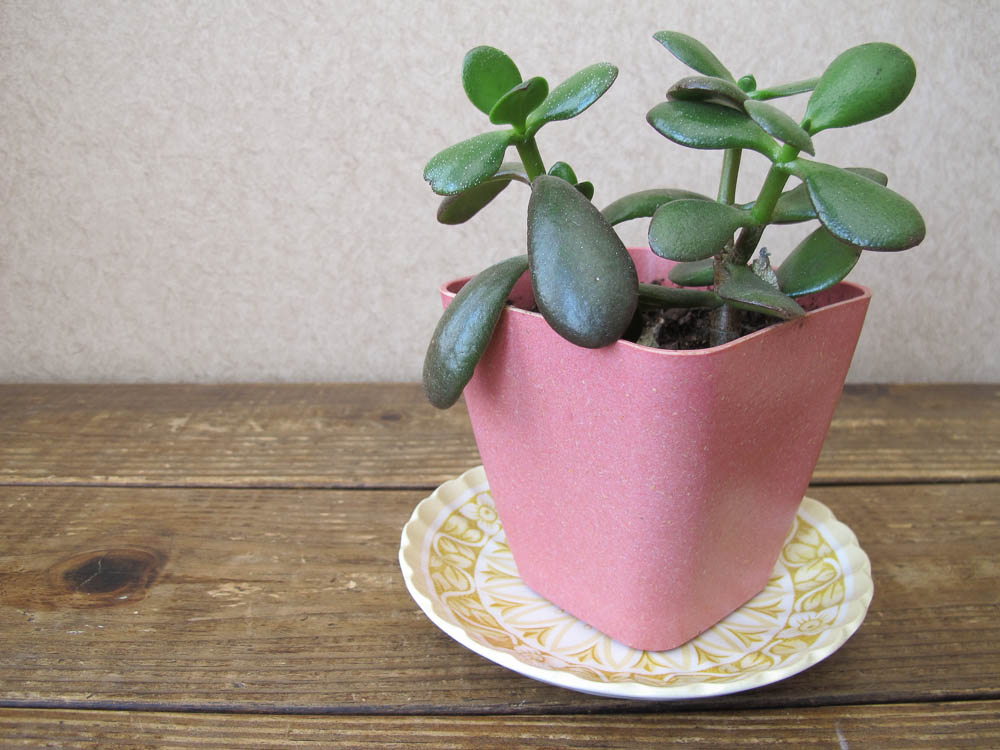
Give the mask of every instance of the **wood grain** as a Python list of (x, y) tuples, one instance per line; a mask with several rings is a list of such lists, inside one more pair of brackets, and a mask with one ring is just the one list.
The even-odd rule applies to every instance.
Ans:
[[(0, 385), (0, 483), (168, 486), (430, 488), (480, 463), (463, 404), (442, 412), (427, 404), (418, 385), (339, 385), (95, 386), (61, 385)], [(818, 484), (1000, 480), (1000, 386), (919, 386), (848, 386), (840, 403), (813, 481)]]
[(418, 385), (379, 385), (59, 386), (0, 386), (0, 483), (294, 487), (403, 487), (435, 485), (480, 463), (464, 406), (443, 412), (427, 404)]
[(75, 750), (98, 747), (125, 750), (154, 747), (200, 750), (206, 747), (236, 747), (275, 750), (302, 747), (344, 748), (373, 747), (385, 748), (430, 747), (436, 750), (563, 748), (655, 748), (679, 745), (696, 748), (756, 748), (782, 743), (798, 748), (877, 748), (881, 750), (983, 748), (1000, 746), (1000, 701), (836, 707), (802, 710), (791, 717), (787, 711), (762, 710), (727, 713), (671, 713), (634, 716), (608, 715), (561, 717), (418, 717), (286, 716), (180, 713), (15, 709), (0, 709), (0, 732), (7, 748), (43, 746)]
[(813, 484), (956, 481), (1000, 481), (1000, 385), (855, 385), (846, 387), (836, 412), (813, 480)]
[[(407, 595), (396, 560), (401, 528), (423, 491), (278, 490), (68, 487), (0, 487), (0, 703), (9, 706), (373, 714), (572, 713), (600, 710), (649, 711), (657, 707), (577, 694), (522, 678), (464, 649), (431, 624)], [(802, 674), (757, 691), (684, 704), (684, 709), (804, 707), (820, 705), (999, 698), (998, 546), (1000, 542), (1000, 485), (983, 483), (960, 485), (818, 487), (812, 492), (855, 530), (872, 560), (877, 593), (864, 626), (838, 653)]]

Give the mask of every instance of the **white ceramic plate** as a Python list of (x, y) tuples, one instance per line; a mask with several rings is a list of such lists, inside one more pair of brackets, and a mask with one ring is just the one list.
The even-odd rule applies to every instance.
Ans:
[(447, 482), (419, 503), (402, 533), (400, 564), (410, 594), (431, 620), (454, 640), (500, 665), (537, 680), (595, 695), (651, 700), (673, 700), (733, 693), (769, 684), (801, 672), (836, 651), (861, 625), (873, 594), (870, 565), (853, 532), (818, 501), (805, 497), (770, 581), (758, 596), (709, 630), (674, 650), (657, 652), (639, 651), (613, 640), (561, 610), (529, 589), (520, 579), (497, 515), (482, 466)]

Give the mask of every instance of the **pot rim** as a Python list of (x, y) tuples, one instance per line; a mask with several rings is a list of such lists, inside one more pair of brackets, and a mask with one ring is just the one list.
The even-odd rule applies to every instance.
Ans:
[[(849, 296), (808, 311), (802, 317), (770, 325), (721, 345), (699, 349), (679, 350), (659, 349), (620, 339), (604, 348), (623, 347), (646, 353), (650, 356), (673, 357), (705, 356), (730, 349), (783, 328), (787, 325), (801, 325), (805, 321), (829, 310), (849, 304), (867, 303), (872, 298), (872, 289), (859, 283), (845, 280), (828, 289), (814, 294), (819, 295), (839, 289), (854, 292)], [(463, 285), (474, 276), (465, 276), (447, 281), (439, 287), (441, 295), (450, 300), (454, 298)], [(540, 313), (527, 310), (517, 306), (507, 305), (504, 309), (500, 319), (507, 315), (520, 316), (527, 316), (531, 319), (536, 318), (547, 327), (548, 324)], [(529, 272), (527, 270), (517, 282), (521, 283)], [(815, 295), (803, 295), (804, 299)]]

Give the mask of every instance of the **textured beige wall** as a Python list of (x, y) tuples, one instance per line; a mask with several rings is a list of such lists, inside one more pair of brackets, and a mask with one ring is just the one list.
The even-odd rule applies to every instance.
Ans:
[[(611, 93), (578, 120), (546, 127), (538, 140), (545, 160), (566, 159), (597, 185), (599, 206), (626, 192), (665, 184), (714, 192), (719, 155), (674, 147), (644, 124), (644, 114), (685, 70), (649, 37), (656, 30), (673, 27), (703, 38), (736, 73), (754, 72), (762, 84), (813, 76), (844, 47), (874, 39), (896, 42), (916, 58), (919, 74), (913, 94), (898, 112), (876, 123), (817, 136), (818, 155), (826, 161), (877, 167), (923, 211), (930, 231), (923, 246), (906, 254), (866, 255), (852, 277), (875, 288), (876, 294), (852, 373), (853, 381), (1000, 381), (998, 275), (997, 138), (998, 3), (966, 1), (674, 2), (457, 2), (174, 0), (55, 2), (7, 0), (0, 13), (0, 381), (415, 380), (438, 312), (437, 283), (523, 251), (525, 192), (514, 186), (490, 209), (462, 228), (443, 227), (433, 220), (437, 201), (421, 179), (422, 164), (436, 151), (489, 125), (464, 99), (457, 72), (466, 48), (485, 42), (508, 50), (526, 75), (543, 74), (553, 83), (589, 63), (607, 59), (623, 70)], [(801, 228), (774, 232), (767, 243), (778, 256), (802, 234)], [(760, 161), (748, 156), (747, 183), (762, 172)], [(623, 232), (632, 244), (644, 241), (638, 224)]]

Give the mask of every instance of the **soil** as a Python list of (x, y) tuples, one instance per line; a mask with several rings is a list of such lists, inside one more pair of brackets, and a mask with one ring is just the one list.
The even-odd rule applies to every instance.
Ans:
[[(655, 348), (674, 350), (685, 350), (709, 348), (711, 311), (704, 308), (669, 308), (642, 313), (644, 323), (642, 333), (638, 336), (637, 343)], [(750, 311), (741, 311), (739, 335), (744, 336), (781, 321), (774, 317)]]
[[(673, 350), (688, 350), (710, 348), (711, 311), (706, 308), (666, 308), (639, 313), (641, 328), (633, 321), (632, 327), (623, 338), (653, 348)], [(780, 322), (779, 318), (745, 310), (740, 312), (740, 322), (739, 338)], [(512, 300), (508, 299), (506, 304), (523, 309)], [(529, 312), (539, 312), (537, 305), (532, 305)], [(663, 284), (664, 280), (656, 279), (653, 284)]]

